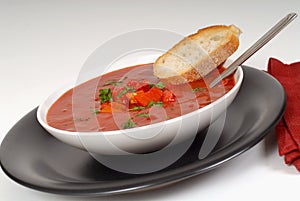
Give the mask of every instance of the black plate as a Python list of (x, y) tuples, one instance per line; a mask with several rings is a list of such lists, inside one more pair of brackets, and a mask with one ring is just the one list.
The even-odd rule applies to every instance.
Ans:
[(163, 170), (154, 173), (138, 175), (121, 173), (110, 169), (99, 163), (86, 152), (72, 147), (59, 141), (46, 132), (39, 124), (36, 119), (36, 109), (30, 112), (15, 125), (9, 132), (1, 144), (0, 152), (1, 166), (6, 174), (15, 181), (25, 186), (38, 190), (53, 193), (71, 195), (104, 195), (145, 190), (166, 185), (193, 176), (203, 173), (216, 167), (244, 152), (262, 140), (269, 131), (274, 127), (281, 117), (284, 111), (285, 105), (285, 93), (281, 85), (272, 77), (266, 73), (256, 69), (248, 67), (243, 67), (245, 75), (243, 83), (239, 93), (227, 112), (225, 125), (221, 137), (214, 149), (206, 158), (199, 160), (198, 155), (202, 143), (207, 130), (201, 131), (190, 148), (177, 162)]

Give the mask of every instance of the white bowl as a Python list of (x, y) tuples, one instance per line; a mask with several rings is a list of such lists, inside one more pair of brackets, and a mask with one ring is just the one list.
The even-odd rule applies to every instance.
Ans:
[[(54, 128), (48, 125), (46, 121), (46, 116), (49, 108), (63, 93), (75, 86), (69, 85), (63, 86), (50, 95), (39, 107), (37, 113), (37, 118), (40, 124), (51, 134), (58, 139), (65, 143), (90, 152), (98, 154), (118, 155), (122, 155), (130, 153), (145, 153), (155, 151), (178, 143), (188, 139), (194, 139), (198, 130), (203, 129), (208, 126), (218, 118), (222, 114), (235, 98), (241, 85), (243, 78), (243, 72), (241, 67), (239, 67), (234, 75), (236, 82), (235, 86), (230, 91), (220, 98), (212, 103), (204, 107), (190, 113), (162, 122), (140, 127), (128, 129), (102, 132), (71, 132)], [(124, 67), (135, 65), (136, 63), (131, 61), (129, 62), (119, 62), (118, 65)], [(148, 56), (144, 63), (153, 62), (153, 57)], [(143, 59), (140, 57), (138, 60), (139, 65)], [(114, 67), (114, 70), (118, 68)]]

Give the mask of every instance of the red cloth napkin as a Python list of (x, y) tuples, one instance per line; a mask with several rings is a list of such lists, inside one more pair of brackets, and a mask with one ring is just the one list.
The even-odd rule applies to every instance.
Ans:
[(285, 64), (278, 60), (270, 57), (268, 65), (268, 72), (272, 75), (281, 83), (284, 88), (286, 92), (287, 100), (286, 110), (282, 119), (276, 127), (276, 133), (278, 145), (279, 153), (280, 156), (284, 156), (285, 163), (289, 165), (293, 164), (297, 169), (300, 173), (300, 62), (295, 63), (291, 64)]

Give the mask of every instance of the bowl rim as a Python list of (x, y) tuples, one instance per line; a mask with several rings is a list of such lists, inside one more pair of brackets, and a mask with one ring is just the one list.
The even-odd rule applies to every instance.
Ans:
[[(107, 131), (68, 131), (59, 129), (52, 127), (46, 122), (42, 116), (42, 110), (44, 106), (47, 101), (51, 96), (59, 91), (58, 96), (55, 100), (51, 102), (50, 106), (64, 93), (68, 90), (76, 86), (77, 85), (71, 84), (67, 84), (63, 85), (55, 90), (46, 98), (43, 101), (38, 107), (36, 116), (38, 121), (46, 130), (50, 130), (56, 133), (59, 133), (64, 135), (77, 136), (80, 134), (84, 134), (86, 136), (92, 136), (101, 134), (107, 136), (116, 135), (121, 133), (119, 132), (133, 133), (137, 131), (141, 131), (141, 129), (146, 129), (160, 127), (164, 124), (171, 124), (175, 123), (179, 121), (183, 118), (187, 118), (195, 115), (202, 112), (210, 109), (225, 99), (226, 99), (240, 87), (244, 77), (244, 73), (240, 65), (235, 72), (234, 75), (237, 74), (239, 79), (237, 79), (235, 84), (233, 88), (224, 95), (219, 98), (210, 104), (196, 110), (180, 116), (152, 124), (126, 129), (122, 129)], [(46, 116), (48, 111), (50, 107), (48, 107), (45, 112)]]

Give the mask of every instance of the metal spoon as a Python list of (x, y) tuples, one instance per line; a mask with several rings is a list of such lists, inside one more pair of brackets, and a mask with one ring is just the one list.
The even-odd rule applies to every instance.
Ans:
[(228, 68), (219, 75), (209, 86), (211, 88), (213, 87), (223, 79), (228, 76), (232, 74), (237, 68), (239, 66), (242, 64), (256, 52), (266, 44), (273, 38), (282, 30), (292, 21), (297, 17), (297, 13), (290, 13), (282, 19), (267, 32), (255, 43), (248, 49), (238, 58), (231, 64), (227, 67)]

